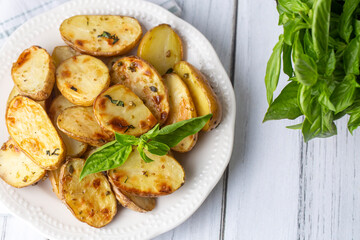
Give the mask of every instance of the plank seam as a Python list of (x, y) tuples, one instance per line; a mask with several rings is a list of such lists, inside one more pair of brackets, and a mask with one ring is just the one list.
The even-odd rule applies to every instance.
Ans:
[(5, 240), (6, 233), (7, 219), (9, 217), (5, 216), (3, 217), (3, 221), (4, 219), (2, 229), (1, 240)]

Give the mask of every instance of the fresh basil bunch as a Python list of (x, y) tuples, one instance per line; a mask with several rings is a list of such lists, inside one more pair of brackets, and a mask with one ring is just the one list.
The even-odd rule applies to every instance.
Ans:
[[(282, 119), (294, 119), (304, 114), (303, 123), (287, 127), (293, 129), (301, 129), (306, 142), (315, 137), (329, 137), (338, 133), (334, 121), (349, 114), (348, 128), (351, 133), (360, 125), (360, 96), (358, 80), (359, 76), (360, 48), (360, 0), (278, 0), (277, 9), (279, 13), (279, 25), (283, 25), (284, 32), (280, 35), (279, 40), (275, 46), (267, 64), (265, 82), (269, 107), (263, 121)], [(283, 72), (289, 76), (289, 82), (274, 101), (273, 94), (278, 84), (281, 66), (281, 61)]]
[(115, 140), (104, 145), (98, 149), (91, 155), (88, 157), (80, 175), (80, 181), (86, 176), (90, 174), (109, 170), (120, 166), (125, 163), (132, 151), (133, 146), (137, 146), (137, 150), (138, 150), (142, 159), (148, 163), (154, 161), (145, 154), (144, 149), (153, 154), (161, 156), (167, 154), (171, 147), (175, 146), (183, 139), (200, 131), (211, 118), (213, 114), (209, 114), (203, 116), (182, 121), (166, 126), (160, 129), (158, 124), (148, 132), (140, 136), (139, 138), (131, 135), (120, 134), (115, 132)]

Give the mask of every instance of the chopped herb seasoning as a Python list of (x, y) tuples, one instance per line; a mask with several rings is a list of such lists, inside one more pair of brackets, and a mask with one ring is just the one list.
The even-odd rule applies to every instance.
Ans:
[(28, 180), (28, 176), (25, 176), (22, 181), (25, 182), (29, 181)]
[(113, 39), (113, 40), (112, 44), (114, 45), (115, 43), (119, 41), (119, 39), (116, 35), (116, 34), (111, 35), (109, 32), (103, 31), (104, 32), (100, 35), (98, 35), (98, 39), (100, 37), (108, 38), (109, 39)]
[(131, 72), (136, 72), (136, 63), (134, 62), (132, 62), (128, 68)]
[(120, 78), (122, 80), (126, 80), (126, 76), (125, 75), (121, 75)]
[(187, 74), (186, 72), (183, 76), (184, 78), (188, 78), (189, 76), (188, 72)]
[(78, 89), (73, 86), (71, 86), (71, 90), (76, 91), (78, 91), (76, 90)]
[(111, 194), (111, 193), (112, 192), (108, 191), (104, 194), (107, 196)]
[(74, 169), (73, 165), (70, 165), (68, 170), (71, 175), (74, 171)]
[(166, 72), (166, 74), (169, 74), (173, 72), (173, 68), (169, 68)]
[(58, 148), (57, 148), (50, 154), (53, 155), (57, 155), (58, 156), (60, 154), (56, 153), (57, 150), (61, 150)]
[(125, 183), (126, 183), (128, 179), (128, 175), (126, 179), (124, 182)]
[(166, 57), (170, 57), (171, 55), (171, 51), (169, 49), (166, 53)]
[(123, 132), (125, 133), (130, 129), (134, 129), (136, 128), (132, 125), (128, 125), (127, 127), (126, 125), (126, 130)]
[(50, 150), (46, 150), (46, 155), (50, 156), (51, 154), (50, 155)]
[(155, 86), (151, 86), (149, 87), (152, 92), (157, 92), (158, 90)]
[(118, 62), (117, 66), (118, 65), (119, 66), (123, 66), (123, 62), (122, 61)]
[(109, 99), (111, 102), (112, 103), (116, 105), (117, 106), (125, 107), (124, 106), (124, 102), (120, 100), (116, 100), (112, 99), (113, 98), (109, 95), (105, 95), (105, 97)]
[(148, 172), (147, 171), (143, 171), (143, 176), (144, 174), (147, 178), (148, 176)]

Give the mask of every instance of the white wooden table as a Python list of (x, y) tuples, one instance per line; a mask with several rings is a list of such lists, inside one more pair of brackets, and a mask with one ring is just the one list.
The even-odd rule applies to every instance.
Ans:
[[(205, 239), (286, 240), (290, 239), (335, 240), (360, 239), (360, 160), (360, 154), (357, 150), (360, 146), (360, 136), (357, 132), (353, 137), (346, 131), (346, 121), (338, 121), (338, 136), (328, 139), (316, 139), (305, 145), (300, 132), (284, 128), (290, 121), (275, 121), (262, 124), (262, 119), (267, 107), (264, 83), (264, 77), (267, 60), (281, 30), (277, 25), (278, 18), (274, 0), (199, 0), (193, 1), (177, 0), (183, 12), (182, 17), (197, 28), (208, 38), (215, 48), (234, 85), (237, 101), (236, 137), (233, 154), (228, 170), (204, 203), (194, 215), (184, 223), (173, 230), (155, 238), (159, 240), (176, 239)], [(45, 239), (21, 220), (8, 214), (0, 215), (0, 240), (25, 239)], [(286, 80), (284, 76), (280, 84), (284, 85)]]

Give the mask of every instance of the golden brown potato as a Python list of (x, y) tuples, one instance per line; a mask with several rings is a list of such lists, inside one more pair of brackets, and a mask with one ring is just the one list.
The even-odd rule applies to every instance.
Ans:
[(142, 30), (138, 21), (132, 17), (109, 15), (77, 15), (64, 20), (60, 27), (60, 32), (63, 39), (68, 45), (77, 50), (84, 53), (96, 56), (112, 56), (124, 54), (128, 52), (136, 46), (142, 35)]
[(57, 125), (61, 131), (62, 131), (70, 137), (82, 142), (84, 142), (94, 146), (100, 146), (113, 139), (113, 133), (102, 129), (96, 120), (93, 111), (92, 107), (83, 107), (77, 106), (75, 107), (66, 108), (58, 117), (57, 120)]
[(140, 42), (138, 49), (137, 55), (143, 59), (147, 61), (154, 66), (157, 71), (162, 75), (164, 74), (178, 62), (182, 60), (183, 56), (183, 48), (181, 39), (171, 27), (170, 25), (166, 24), (162, 24), (153, 28), (146, 33)]
[(81, 54), (72, 48), (68, 46), (58, 46), (56, 47), (55, 47), (52, 53), (52, 57), (56, 68), (64, 61), (74, 56), (77, 56)]
[[(18, 89), (17, 89), (15, 85), (9, 95), (7, 102), (7, 107), (8, 107), (10, 103), (13, 98), (19, 95), (21, 95), (21, 94)], [(48, 98), (47, 100), (39, 101), (35, 101), (38, 103), (45, 109), (46, 109)]]
[(87, 55), (81, 55), (79, 56), (75, 56), (62, 62), (56, 71), (56, 76), (57, 86), (60, 91), (68, 100), (74, 104), (82, 106), (91, 106), (98, 95), (110, 85), (110, 77), (108, 68), (102, 61), (94, 57)]
[[(164, 75), (164, 81), (168, 89), (169, 95), (170, 110), (168, 118), (165, 125), (170, 125), (177, 122), (197, 117), (196, 110), (192, 98), (188, 89), (186, 85), (177, 74), (172, 73)], [(174, 147), (170, 149), (180, 152), (187, 152), (191, 150), (197, 142), (197, 138), (198, 134), (196, 134), (189, 136), (185, 138), (179, 143)]]
[(91, 226), (98, 228), (102, 227), (111, 222), (117, 211), (117, 204), (115, 196), (107, 179), (102, 173), (97, 173), (86, 176), (82, 181), (79, 181), (79, 177), (85, 162), (83, 159), (77, 158), (70, 158), (61, 168), (59, 180), (60, 182), (60, 193), (64, 202), (75, 217)]
[(113, 184), (113, 190), (117, 199), (123, 207), (125, 207), (131, 209), (131, 210), (144, 213), (150, 211), (154, 209), (156, 205), (156, 200), (155, 198), (147, 197), (141, 197), (134, 195), (128, 193), (119, 189), (115, 186)]
[(202, 116), (211, 113), (214, 115), (212, 117), (202, 130), (209, 131), (218, 126), (221, 120), (222, 114), (222, 108), (220, 103), (216, 95), (211, 87), (209, 83), (201, 72), (189, 63), (184, 61), (181, 61), (174, 66), (174, 72), (178, 74), (182, 79), (187, 86), (189, 90), (195, 105), (198, 116)]
[(36, 164), (45, 169), (50, 170), (57, 169), (62, 162), (66, 154), (66, 149), (62, 140), (42, 106), (29, 98), (22, 96), (17, 96), (11, 101), (6, 113), (6, 122), (8, 130), (11, 136), (18, 145)]
[(141, 99), (134, 94), (130, 89), (123, 85), (117, 84), (107, 89), (96, 98), (94, 105), (94, 110), (95, 116), (101, 126), (107, 130), (130, 135), (139, 136), (145, 133), (153, 127), (158, 122), (153, 115), (143, 103)]
[(46, 171), (34, 163), (29, 157), (24, 154), (16, 144), (14, 140), (10, 139), (1, 147), (0, 154), (0, 176), (5, 182), (14, 187), (19, 188), (25, 187), (33, 184), (37, 182), (44, 177)]
[(108, 176), (113, 185), (113, 186), (130, 194), (145, 197), (155, 197), (172, 193), (184, 184), (185, 178), (185, 174), (181, 165), (172, 157), (168, 155), (160, 156), (152, 154), (145, 150), (146, 155), (155, 161), (146, 164), (142, 159), (137, 149), (134, 149), (125, 163), (119, 167), (108, 171)]
[(59, 199), (62, 200), (62, 196), (60, 195), (59, 188), (59, 180), (60, 172), (61, 168), (57, 168), (59, 169), (53, 170), (48, 172), (48, 176), (51, 183), (53, 192), (54, 192)]
[(167, 90), (161, 77), (153, 67), (146, 62), (139, 58), (135, 56), (128, 56), (130, 57), (125, 57), (117, 61), (113, 66), (111, 73), (111, 78), (112, 84), (123, 84), (129, 88), (140, 98), (153, 114), (160, 124), (164, 123), (168, 117), (169, 109), (168, 95)]
[(43, 100), (47, 99), (50, 95), (52, 91), (55, 81), (55, 67), (53, 61), (51, 57), (46, 50), (42, 48), (37, 46), (33, 46), (28, 49), (24, 50), (17, 60), (13, 65), (11, 74), (14, 82), (16, 86), (22, 95), (28, 96), (35, 100)]
[(75, 105), (68, 101), (63, 95), (58, 95), (53, 101), (49, 109), (49, 116), (62, 139), (66, 146), (67, 152), (67, 156), (75, 157), (79, 157), (85, 152), (87, 148), (87, 144), (76, 140), (68, 136), (57, 128), (57, 117), (67, 108), (75, 106)]

